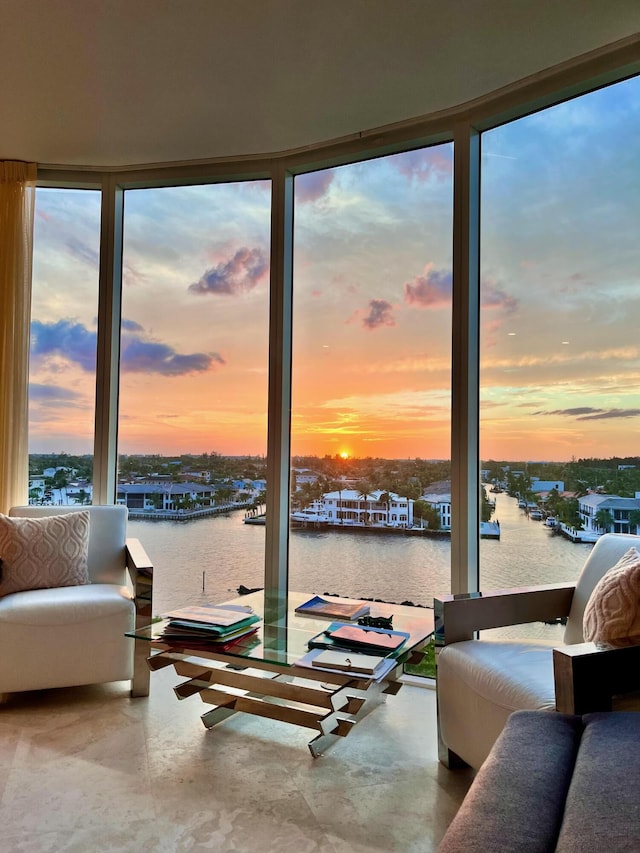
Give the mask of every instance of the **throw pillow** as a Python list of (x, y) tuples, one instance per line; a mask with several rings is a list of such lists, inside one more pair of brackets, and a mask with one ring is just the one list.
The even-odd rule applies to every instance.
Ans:
[(87, 565), (89, 533), (89, 514), (86, 510), (54, 516), (45, 516), (36, 518), (0, 516), (0, 558), (2, 562), (2, 576), (0, 580), (0, 596), (20, 591), (85, 584), (89, 582)]
[(600, 642), (615, 645), (632, 645), (640, 642), (640, 552), (633, 546), (616, 564), (604, 574), (595, 587), (586, 605), (583, 618), (583, 632), (586, 641)]

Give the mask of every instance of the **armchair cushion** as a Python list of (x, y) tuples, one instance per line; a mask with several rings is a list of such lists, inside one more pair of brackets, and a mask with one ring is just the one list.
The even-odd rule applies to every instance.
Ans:
[(89, 513), (85, 511), (39, 518), (11, 518), (0, 514), (0, 556), (2, 560), (0, 582), (0, 596), (21, 591), (82, 585), (89, 582), (88, 569)]
[(584, 640), (613, 645), (633, 645), (640, 642), (640, 554), (636, 548), (632, 546), (614, 567), (608, 570), (597, 584), (587, 603), (584, 614), (583, 625)]
[(441, 709), (446, 707), (446, 713), (440, 716), (441, 737), (446, 744), (455, 744), (455, 752), (473, 767), (480, 767), (512, 712), (519, 709), (543, 709), (552, 710), (556, 707), (552, 658), (554, 642), (471, 640), (454, 643), (443, 648), (438, 654), (438, 700)]

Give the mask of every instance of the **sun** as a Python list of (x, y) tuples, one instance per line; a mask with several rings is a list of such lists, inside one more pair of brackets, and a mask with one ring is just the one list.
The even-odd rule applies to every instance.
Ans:
[(349, 458), (349, 454), (347, 451), (343, 451), (339, 454), (341, 459), (345, 460)]

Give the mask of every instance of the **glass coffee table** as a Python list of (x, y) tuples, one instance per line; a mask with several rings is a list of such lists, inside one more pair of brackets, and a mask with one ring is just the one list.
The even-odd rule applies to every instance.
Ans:
[[(179, 700), (198, 694), (203, 702), (213, 707), (202, 715), (203, 724), (209, 729), (236, 713), (245, 713), (275, 719), (319, 732), (309, 743), (311, 754), (317, 758), (339, 739), (348, 735), (356, 724), (388, 695), (396, 695), (403, 685), (399, 679), (405, 663), (417, 664), (422, 660), (423, 652), (434, 630), (433, 611), (429, 609), (378, 602), (371, 602), (371, 616), (393, 616), (393, 630), (408, 632), (409, 638), (395, 655), (393, 667), (380, 678), (317, 669), (298, 663), (308, 652), (308, 641), (326, 628), (334, 620), (296, 615), (294, 609), (309, 599), (311, 595), (290, 592), (286, 626), (260, 621), (256, 634), (224, 651), (199, 646), (190, 648), (188, 641), (168, 643), (158, 639), (167, 623), (163, 620), (127, 634), (132, 638), (149, 640), (151, 654), (147, 661), (152, 672), (171, 665), (177, 674), (185, 679), (173, 689)], [(264, 595), (261, 590), (224, 603), (251, 605), (257, 615), (264, 617)], [(351, 601), (324, 595), (328, 600)]]

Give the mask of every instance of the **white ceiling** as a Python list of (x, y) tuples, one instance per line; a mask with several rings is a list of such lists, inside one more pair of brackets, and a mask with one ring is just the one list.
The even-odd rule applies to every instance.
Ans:
[(337, 138), (460, 104), (541, 70), (640, 31), (640, 0), (299, 0), (0, 0), (0, 157), (50, 164), (117, 166), (279, 152)]

